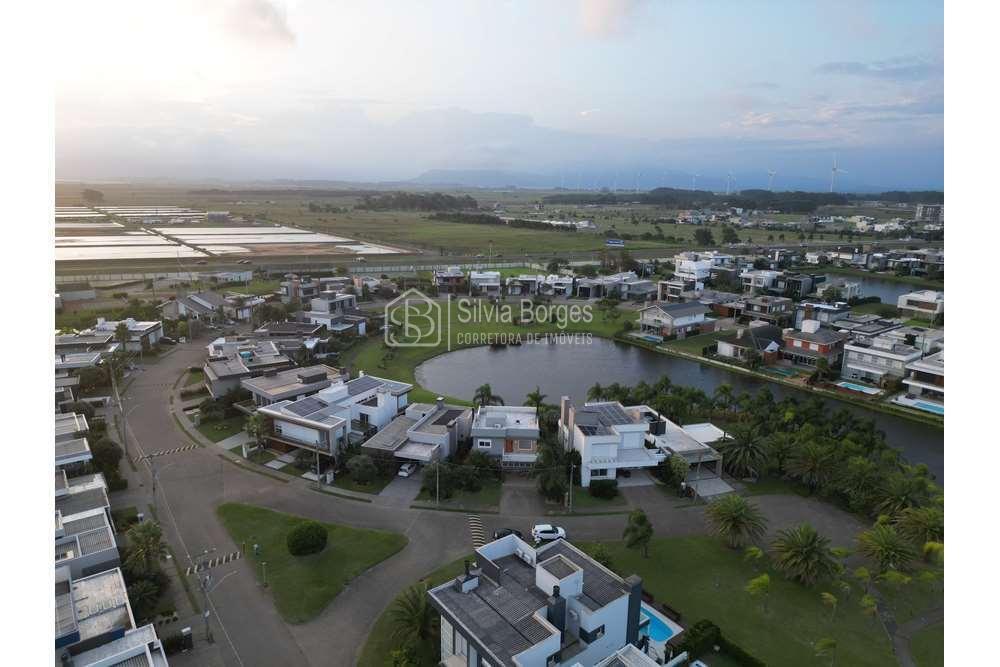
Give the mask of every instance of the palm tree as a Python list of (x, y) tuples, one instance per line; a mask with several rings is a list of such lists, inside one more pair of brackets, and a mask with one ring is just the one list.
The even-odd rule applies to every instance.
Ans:
[(943, 510), (939, 507), (926, 507), (914, 508), (910, 507), (902, 511), (894, 522), (899, 533), (914, 543), (919, 544), (930, 542), (942, 542), (944, 538), (944, 521)]
[(878, 523), (870, 529), (861, 533), (858, 538), (859, 552), (877, 564), (880, 572), (896, 569), (906, 569), (917, 556), (915, 547), (891, 525), (886, 523)]
[(757, 478), (766, 465), (767, 461), (767, 453), (756, 427), (739, 427), (731, 431), (732, 438), (724, 442), (719, 448), (722, 454), (725, 468), (733, 476), (739, 478)]
[(126, 533), (129, 545), (126, 566), (135, 572), (147, 574), (155, 572), (159, 566), (159, 561), (167, 556), (167, 545), (162, 541), (162, 529), (158, 523), (151, 521), (144, 521), (133, 526)]
[(536, 386), (536, 389), (526, 395), (526, 403), (535, 407), (537, 412), (541, 412), (543, 402), (547, 395), (540, 392), (540, 386)]
[(873, 595), (865, 593), (860, 600), (860, 604), (863, 614), (873, 619), (877, 617), (878, 613), (878, 601)]
[(636, 509), (629, 514), (628, 522), (623, 533), (623, 538), (628, 548), (639, 548), (644, 558), (648, 558), (648, 551), (649, 543), (653, 535), (653, 528), (649, 520), (644, 511), (640, 509)]
[(776, 431), (771, 434), (767, 440), (768, 461), (772, 470), (782, 475), (785, 471), (785, 465), (787, 460), (794, 451), (797, 445), (795, 434), (787, 431)]
[(729, 411), (732, 407), (734, 398), (732, 386), (727, 383), (723, 383), (718, 386), (714, 393), (714, 403), (724, 411)]
[(744, 590), (754, 597), (760, 599), (761, 603), (761, 610), (766, 613), (767, 609), (767, 600), (769, 595), (771, 583), (768, 573), (764, 573), (750, 580)]
[(139, 579), (127, 587), (127, 593), (130, 603), (135, 610), (137, 618), (143, 618), (148, 616), (148, 611), (152, 609), (159, 597), (160, 591), (157, 585), (152, 581), (148, 579)]
[(786, 469), (790, 475), (806, 484), (812, 493), (829, 478), (832, 462), (831, 451), (825, 446), (817, 442), (811, 441), (801, 446), (797, 451), (793, 453), (787, 462)]
[(127, 323), (122, 321), (117, 324), (114, 333), (114, 337), (124, 351), (130, 337), (130, 334)]
[(478, 387), (475, 393), (473, 401), (477, 406), (496, 405), (504, 405), (504, 401), (500, 396), (493, 394), (491, 387), (488, 383)]
[(781, 571), (788, 577), (804, 585), (811, 585), (820, 579), (831, 576), (837, 572), (838, 566), (829, 546), (830, 540), (820, 535), (811, 525), (804, 523), (796, 527), (779, 531), (772, 545), (775, 555), (775, 567)]
[(607, 395), (607, 391), (598, 383), (596, 383), (588, 389), (587, 398), (590, 401), (597, 401), (604, 400)]
[(706, 515), (717, 535), (725, 539), (729, 547), (736, 549), (741, 548), (750, 542), (760, 539), (766, 533), (766, 520), (757, 506), (749, 502), (742, 496), (735, 494), (730, 494), (710, 503), (706, 509)]
[(408, 588), (395, 600), (389, 611), (389, 617), (392, 625), (391, 637), (401, 644), (415, 644), (429, 641), (434, 637), (436, 630), (435, 619), (436, 615), (433, 607), (429, 604), (425, 585), (416, 585)]
[(837, 597), (831, 593), (827, 592), (822, 592), (820, 596), (823, 604), (831, 609), (831, 615), (830, 620), (832, 621), (836, 614), (838, 603), (839, 602)]
[(854, 570), (852, 575), (863, 587), (864, 593), (867, 594), (869, 590), (872, 579), (871, 573), (867, 567), (861, 566)]
[(837, 640), (830, 638), (821, 638), (813, 645), (816, 657), (829, 657), (831, 667), (835, 664), (837, 645)]

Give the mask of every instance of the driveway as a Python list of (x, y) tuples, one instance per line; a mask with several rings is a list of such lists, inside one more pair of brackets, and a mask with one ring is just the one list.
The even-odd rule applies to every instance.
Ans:
[(379, 500), (385, 500), (387, 504), (409, 507), (418, 494), (422, 484), (422, 473), (418, 473), (407, 477), (399, 477), (398, 475), (378, 494)]

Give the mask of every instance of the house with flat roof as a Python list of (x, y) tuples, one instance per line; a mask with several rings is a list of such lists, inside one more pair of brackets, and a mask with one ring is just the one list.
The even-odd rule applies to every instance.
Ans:
[(54, 362), (54, 368), (55, 372), (66, 371), (64, 372), (78, 371), (85, 368), (90, 368), (98, 366), (103, 361), (103, 354), (99, 351), (93, 351), (91, 352), (64, 353), (56, 352)]
[(906, 374), (906, 365), (921, 358), (923, 353), (918, 348), (897, 342), (887, 337), (877, 337), (868, 343), (852, 341), (844, 345), (844, 359), (840, 376), (848, 380), (861, 380), (880, 386), (893, 379), (902, 379)]
[(310, 323), (323, 325), (332, 333), (343, 334), (354, 333), (360, 336), (365, 335), (368, 317), (357, 308), (357, 297), (353, 294), (325, 291), (310, 300), (310, 310), (304, 313), (303, 317)]
[(707, 307), (698, 302), (666, 303), (660, 302), (639, 309), (639, 328), (642, 333), (665, 337), (674, 336), (682, 338), (690, 334), (700, 333), (712, 324), (704, 316), (710, 311)]
[(259, 338), (284, 337), (302, 337), (307, 338), (319, 336), (325, 326), (319, 323), (296, 321), (285, 321), (283, 322), (274, 322), (268, 323), (254, 330), (253, 334)]
[(874, 314), (856, 314), (852, 313), (848, 316), (837, 320), (831, 324), (831, 328), (847, 333), (852, 341), (866, 344), (902, 326), (899, 319), (886, 319)]
[(112, 527), (104, 508), (96, 508), (82, 512), (78, 512), (65, 520), (59, 509), (55, 510), (55, 541), (54, 562), (56, 566), (67, 566), (74, 577), (85, 576), (120, 566), (119, 555)]
[(788, 329), (784, 331), (782, 357), (796, 365), (815, 367), (819, 359), (825, 359), (830, 369), (839, 367), (843, 353), (844, 345), (848, 338), (846, 334), (827, 328), (822, 328), (819, 320), (803, 320), (799, 329)]
[(515, 665), (526, 667), (594, 666), (627, 647), (648, 644), (642, 640), (653, 615), (676, 635), (684, 629), (655, 611), (642, 606), (642, 580), (634, 575), (622, 578), (561, 538), (535, 547), (512, 534), (477, 548), (474, 562), (464, 573), (426, 592), (430, 602), (440, 615), (441, 664), (446, 666)]
[(573, 405), (568, 397), (562, 397), (560, 405), (559, 437), (567, 451), (575, 449), (581, 455), (581, 486), (588, 488), (592, 479), (617, 479), (618, 469), (634, 469), (654, 467), (667, 457), (666, 453), (658, 449), (645, 448), (645, 439), (652, 421), (659, 419), (658, 413), (644, 406), (623, 407), (619, 402), (600, 402), (588, 403), (578, 408)]
[(849, 301), (863, 296), (860, 282), (846, 279), (842, 277), (833, 277), (817, 285), (815, 291), (816, 296), (820, 298), (826, 298), (829, 294), (832, 299), (839, 301)]
[(362, 444), (363, 450), (375, 456), (424, 463), (443, 460), (455, 453), (461, 443), (468, 439), (472, 422), (472, 410), (466, 407), (447, 404), (439, 397), (435, 404), (415, 403), (408, 406), (403, 414), (396, 417)]
[(258, 407), (258, 413), (265, 417), (268, 430), (266, 437), (272, 447), (287, 451), (296, 448), (319, 453), (326, 458), (325, 464), (329, 465), (349, 442), (360, 441), (388, 425), (408, 405), (408, 395), (413, 385), (362, 374), (356, 379), (346, 382), (339, 380), (312, 395), (294, 400), (287, 399)]
[(312, 395), (338, 381), (345, 381), (349, 378), (340, 369), (324, 365), (316, 365), (283, 370), (270, 370), (259, 376), (241, 379), (241, 386), (250, 392), (255, 406), (269, 405), (282, 400), (297, 400)]
[(469, 272), (469, 283), (470, 295), (477, 295), (491, 298), (495, 298), (501, 296), (501, 276), (499, 271), (474, 271)]
[(898, 296), (897, 306), (902, 316), (909, 318), (922, 319), (929, 321), (944, 313), (944, 291), (920, 290)]
[[(138, 321), (130, 317), (121, 321), (125, 323), (129, 333), (129, 338), (125, 345), (126, 351), (139, 352), (156, 344), (163, 335), (162, 321)], [(102, 317), (98, 317), (94, 327), (82, 333), (89, 335), (108, 333), (115, 334), (120, 321), (109, 321)]]
[(463, 291), (463, 287), (465, 282), (465, 272), (458, 266), (450, 266), (443, 269), (438, 269), (433, 272), (433, 283), (440, 293), (444, 293), (457, 294)]
[(534, 406), (504, 406), (484, 405), (477, 408), (471, 428), (472, 449), (486, 454), (501, 461), (504, 468), (527, 468), (533, 465), (537, 457), (537, 445), (540, 433), (537, 410)]
[(97, 352), (104, 356), (111, 354), (120, 346), (115, 340), (113, 332), (93, 332), (91, 333), (78, 333), (56, 334), (55, 339), (55, 350), (57, 354), (72, 354)]
[(507, 294), (510, 296), (532, 296), (539, 293), (541, 286), (546, 281), (546, 276), (539, 274), (519, 274), (521, 275), (509, 277), (506, 281)]
[[(55, 647), (57, 662), (63, 654), (74, 656), (122, 638), (136, 626), (121, 571), (117, 566), (89, 575), (82, 575), (71, 572), (70, 568), (57, 565), (55, 575)], [(74, 660), (72, 664), (94, 664), (90, 663), (78, 663)]]
[(203, 366), (205, 385), (212, 397), (218, 398), (235, 389), (240, 388), (242, 379), (261, 375), (270, 370), (281, 370), (292, 366), (292, 362), (288, 357), (281, 353), (273, 340), (255, 340), (239, 336), (218, 338), (207, 346), (208, 356)]
[(86, 435), (89, 430), (89, 426), (84, 415), (75, 413), (61, 413), (55, 415), (55, 439), (54, 462), (56, 468), (75, 470), (92, 459), (92, 455)]
[(902, 326), (885, 333), (884, 335), (900, 343), (904, 343), (919, 348), (925, 354), (931, 354), (944, 348), (944, 329), (916, 326)]
[(539, 293), (548, 296), (559, 296), (568, 297), (573, 294), (575, 281), (573, 277), (555, 274), (551, 274), (545, 277), (544, 282), (539, 285)]
[(693, 280), (680, 278), (676, 277), (669, 280), (661, 280), (657, 282), (657, 286), (656, 301), (663, 302), (676, 303), (691, 300), (685, 297), (687, 293), (695, 294), (700, 293), (697, 283)]
[(778, 326), (784, 326), (794, 317), (793, 302), (790, 298), (765, 295), (751, 297), (747, 299), (742, 313), (744, 318), (750, 321), (760, 320)]
[(743, 290), (745, 294), (751, 295), (771, 292), (776, 289), (777, 283), (783, 272), (778, 270), (756, 269), (750, 269), (743, 271), (740, 275), (740, 279)]
[(903, 378), (903, 383), (906, 387), (906, 393), (918, 399), (931, 401), (944, 404), (944, 350), (906, 364), (907, 375)]
[(845, 302), (828, 303), (808, 301), (804, 301), (796, 305), (794, 322), (795, 328), (800, 328), (803, 320), (818, 320), (822, 325), (834, 326), (836, 321), (849, 317), (851, 310), (849, 305)]
[(127, 631), (119, 638), (73, 656), (72, 667), (167, 667), (168, 663), (164, 649), (157, 635), (154, 624), (148, 624)]

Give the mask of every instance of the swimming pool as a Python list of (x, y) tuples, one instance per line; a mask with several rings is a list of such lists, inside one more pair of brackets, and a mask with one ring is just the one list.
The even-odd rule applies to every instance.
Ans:
[(845, 381), (837, 382), (837, 386), (839, 386), (854, 391), (861, 392), (867, 394), (876, 394), (880, 393), (880, 390), (876, 388), (865, 386)]
[(649, 619), (649, 623), (642, 628), (641, 632), (649, 637), (652, 641), (665, 642), (675, 634), (673, 629), (668, 625), (666, 621), (660, 614), (643, 603), (640, 612), (643, 619)]
[(922, 401), (914, 401), (913, 406), (926, 411), (944, 416), (944, 407), (936, 404), (929, 403)]

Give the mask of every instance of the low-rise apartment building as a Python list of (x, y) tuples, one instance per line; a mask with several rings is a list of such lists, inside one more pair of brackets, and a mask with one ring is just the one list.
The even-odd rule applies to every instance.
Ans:
[(844, 379), (864, 381), (881, 386), (893, 379), (902, 379), (906, 374), (906, 365), (921, 358), (922, 353), (918, 348), (898, 343), (887, 337), (877, 337), (867, 344), (855, 341), (845, 344), (841, 375)]
[(930, 321), (944, 313), (944, 293), (932, 290), (920, 290), (898, 296), (897, 306), (902, 316), (910, 318), (922, 319)]
[(472, 449), (486, 454), (501, 461), (504, 468), (527, 468), (534, 464), (537, 457), (537, 446), (540, 433), (537, 409), (531, 406), (499, 406), (488, 405), (477, 408), (471, 429)]

